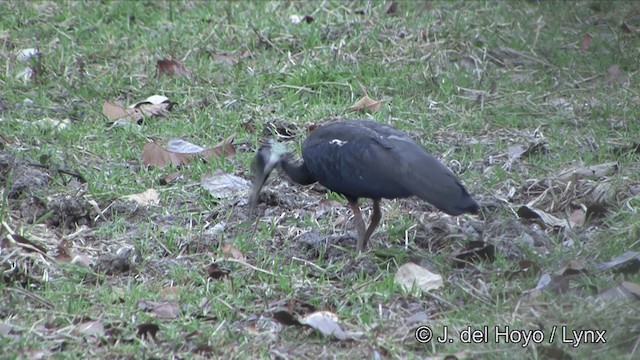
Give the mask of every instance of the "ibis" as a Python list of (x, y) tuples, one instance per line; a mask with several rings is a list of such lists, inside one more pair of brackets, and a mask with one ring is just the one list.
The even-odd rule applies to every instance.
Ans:
[[(278, 166), (295, 182), (304, 186), (317, 182), (332, 191), (344, 195), (353, 212), (357, 238), (357, 250), (362, 253), (367, 247), (368, 241), (383, 216), (380, 207), (381, 200), (415, 196), (431, 204), (444, 213), (455, 216), (467, 213), (477, 213), (479, 205), (455, 175), (448, 168), (405, 133), (391, 126), (370, 120), (340, 120), (318, 127), (309, 134), (302, 146), (302, 162), (295, 162), (284, 145), (273, 140), (264, 144), (258, 149), (253, 162), (255, 176), (250, 197), (250, 216), (254, 215), (260, 192), (271, 172)], [(373, 208), (369, 226), (365, 225), (358, 202), (359, 197), (373, 199)]]

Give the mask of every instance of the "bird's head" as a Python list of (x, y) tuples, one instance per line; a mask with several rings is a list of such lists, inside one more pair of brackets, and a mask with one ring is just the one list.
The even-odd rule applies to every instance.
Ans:
[(249, 201), (250, 205), (250, 217), (253, 217), (258, 201), (259, 196), (261, 189), (271, 173), (283, 159), (285, 155), (288, 151), (285, 145), (274, 140), (275, 139), (270, 139), (269, 141), (262, 143), (255, 156), (252, 163), (252, 168), (254, 175), (253, 186)]

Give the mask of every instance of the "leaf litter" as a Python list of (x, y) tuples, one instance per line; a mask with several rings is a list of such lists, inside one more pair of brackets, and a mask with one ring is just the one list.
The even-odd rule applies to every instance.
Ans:
[[(599, 197), (594, 189), (602, 182), (606, 182), (606, 177), (615, 175), (615, 172), (607, 176), (606, 174), (604, 178), (593, 177), (589, 175), (557, 179), (552, 176), (544, 179), (530, 179), (531, 181), (521, 187), (511, 185), (516, 190), (512, 195), (514, 198), (525, 199), (519, 203), (524, 204), (533, 197), (536, 202), (531, 205), (540, 210), (565, 221), (579, 225), (584, 225), (588, 217), (588, 207), (575, 208), (578, 203), (586, 203), (589, 196), (593, 195), (594, 198)], [(510, 149), (502, 160), (506, 160), (511, 159), (517, 162), (524, 160), (529, 155), (522, 151), (525, 145), (520, 146), (522, 147)], [(293, 212), (294, 208), (287, 207), (287, 203), (283, 201), (278, 205), (285, 205), (271, 210), (272, 215), (283, 210), (295, 214), (292, 216), (299, 216), (308, 212), (303, 211)], [(275, 227), (279, 232), (290, 224), (283, 223), (283, 218), (278, 218), (273, 215)], [(511, 66), (517, 66), (518, 61), (527, 59), (527, 55), (519, 56), (515, 56), (511, 59), (504, 62)], [(443, 237), (452, 235), (456, 235), (455, 230), (458, 227), (455, 226), (441, 229)], [(545, 233), (553, 233), (557, 229), (550, 229), (546, 227), (555, 227), (543, 221), (540, 229)], [(313, 196), (318, 197), (317, 189), (311, 190), (304, 189), (300, 192), (305, 196)], [(574, 264), (566, 264), (564, 271), (572, 272), (581, 267)], [(529, 269), (536, 268), (532, 265), (525, 264), (520, 267), (521, 273), (528, 273)], [(384, 242), (386, 239), (385, 234), (377, 234), (378, 239), (373, 240)], [(532, 233), (525, 233), (519, 237), (524, 238), (533, 238)], [(541, 192), (530, 191), (526, 188), (530, 185), (535, 190)], [(520, 222), (528, 226), (528, 219), (524, 219)], [(617, 265), (624, 267), (627, 261), (622, 261)], [(567, 185), (576, 186), (569, 191)], [(484, 234), (484, 237), (490, 239), (490, 235)], [(615, 266), (610, 268), (613, 271), (617, 271)], [(532, 243), (541, 241), (536, 239), (531, 241)], [(633, 264), (635, 260), (630, 260), (628, 263)], [(618, 76), (613, 70), (614, 78)], [(292, 229), (292, 232), (298, 231), (300, 229)], [(335, 211), (340, 212), (337, 205)], [(341, 229), (333, 229), (334, 233)], [(282, 239), (282, 235), (278, 235), (278, 239)], [(498, 245), (498, 251), (503, 250)], [(470, 234), (466, 230), (463, 234)], [(548, 275), (552, 277), (561, 275)], [(486, 231), (487, 228), (479, 228)], [(548, 284), (541, 287), (546, 288)], [(562, 196), (556, 197), (559, 193)], [(612, 201), (610, 198), (605, 201)], [(522, 142), (522, 144), (527, 144), (527, 142)], [(541, 220), (538, 215), (537, 220)], [(506, 205), (506, 208), (512, 205)], [(52, 247), (46, 247), (50, 250)]]

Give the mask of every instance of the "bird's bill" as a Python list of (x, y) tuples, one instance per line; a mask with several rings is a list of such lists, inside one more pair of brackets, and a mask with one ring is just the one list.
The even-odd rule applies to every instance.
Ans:
[(269, 175), (269, 172), (260, 171), (260, 173), (257, 173), (254, 179), (251, 193), (249, 199), (250, 210), (249, 211), (249, 216), (252, 220), (255, 216), (257, 206), (260, 192), (266, 181)]
[(254, 177), (252, 189), (249, 200), (250, 207), (249, 218), (254, 218), (260, 192), (266, 181), (277, 163), (278, 159), (277, 157), (273, 157), (269, 146), (263, 146), (257, 152), (252, 163), (252, 168), (254, 173)]

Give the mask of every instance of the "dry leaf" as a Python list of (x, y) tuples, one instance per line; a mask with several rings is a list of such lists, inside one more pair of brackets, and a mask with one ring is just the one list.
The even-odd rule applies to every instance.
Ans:
[(302, 326), (302, 325), (295, 316), (288, 311), (284, 310), (282, 310), (274, 312), (273, 317), (275, 320), (282, 324), (286, 326)]
[(171, 139), (168, 144), (167, 150), (174, 153), (196, 156), (196, 155), (206, 160), (210, 159), (211, 157), (218, 156), (230, 157), (235, 155), (235, 148), (233, 144), (235, 136), (234, 134), (216, 145), (212, 148), (206, 149), (181, 139)]
[(228, 258), (232, 258), (243, 262), (246, 260), (244, 256), (240, 250), (239, 250), (229, 242), (225, 242), (221, 247), (221, 251), (224, 256)]
[(245, 198), (251, 190), (251, 183), (246, 179), (233, 175), (224, 173), (224, 172), (220, 170), (213, 174), (204, 174), (201, 179), (201, 186), (207, 190), (214, 198), (225, 199), (234, 197), (241, 198)]
[(128, 107), (130, 109), (139, 109), (147, 116), (162, 116), (166, 115), (173, 105), (167, 97), (159, 95), (152, 95), (146, 99), (137, 103), (133, 104)]
[(307, 325), (316, 330), (326, 336), (333, 336), (340, 340), (346, 340), (347, 336), (346, 335), (337, 322), (338, 320), (337, 315), (327, 311), (319, 311), (310, 314), (299, 320), (300, 323)]
[(145, 300), (141, 300), (138, 302), (138, 306), (141, 310), (154, 313), (157, 317), (167, 319), (174, 319), (178, 317), (180, 312), (179, 304), (171, 301), (160, 301), (160, 302)]
[(559, 180), (565, 182), (587, 178), (593, 180), (597, 180), (607, 176), (610, 176), (617, 172), (619, 167), (617, 162), (610, 162), (606, 163), (598, 164), (597, 165), (574, 167), (561, 171), (557, 178)]
[(414, 286), (424, 292), (428, 292), (439, 288), (443, 286), (443, 279), (441, 275), (432, 273), (426, 269), (416, 264), (409, 262), (399, 268), (395, 275), (395, 282), (405, 289), (406, 291), (410, 291)]
[(599, 271), (612, 270), (617, 273), (632, 274), (636, 274), (640, 269), (640, 252), (628, 251), (619, 256), (616, 257), (610, 261), (601, 263), (595, 266)]
[(110, 120), (117, 120), (140, 124), (143, 119), (143, 115), (141, 109), (134, 109), (124, 108), (116, 104), (106, 101), (103, 104), (103, 108), (102, 113)]
[(238, 63), (241, 59), (248, 58), (252, 57), (254, 55), (248, 50), (240, 54), (234, 53), (227, 53), (213, 54), (211, 59), (215, 62), (223, 63), (231, 65), (232, 64)]
[(157, 190), (153, 189), (149, 189), (141, 193), (122, 196), (122, 198), (128, 200), (133, 201), (141, 205), (159, 205), (159, 194)]
[(57, 247), (57, 252), (59, 253), (55, 257), (56, 261), (62, 263), (66, 263), (77, 264), (83, 267), (87, 268), (91, 268), (94, 262), (90, 257), (86, 255), (72, 250), (73, 244), (71, 241), (65, 239), (60, 242)]
[(182, 175), (182, 174), (178, 172), (174, 172), (165, 175), (160, 178), (159, 181), (160, 185), (164, 185), (163, 186), (171, 184), (177, 181)]
[(146, 167), (153, 166), (160, 168), (163, 168), (168, 165), (171, 164), (176, 167), (187, 164), (192, 156), (185, 154), (170, 152), (154, 142), (148, 142), (144, 147), (142, 156), (143, 158), (143, 163)]
[(174, 300), (178, 298), (179, 291), (179, 287), (177, 286), (168, 286), (163, 288), (160, 292), (160, 298), (164, 300)]
[(105, 331), (104, 324), (100, 321), (89, 321), (87, 322), (83, 322), (79, 324), (76, 328), (77, 332), (82, 335), (88, 336), (92, 336), (101, 337), (105, 335)]
[(322, 199), (324, 200), (321, 200), (316, 208), (315, 212), (316, 218), (319, 218), (326, 213), (336, 208), (341, 208), (344, 206), (342, 202), (334, 200)]
[(636, 301), (640, 300), (640, 285), (628, 281), (624, 281), (616, 285), (603, 291), (597, 295), (597, 299), (601, 300), (610, 301)]
[(570, 260), (565, 266), (558, 271), (558, 274), (566, 276), (570, 275), (574, 275), (582, 273), (587, 273), (587, 272), (584, 266), (581, 261), (577, 260)]
[(583, 226), (585, 222), (586, 218), (586, 214), (584, 210), (580, 209), (575, 209), (577, 210), (573, 211), (569, 217), (569, 222), (574, 224), (578, 226)]
[(206, 150), (199, 146), (184, 140), (177, 138), (171, 138), (168, 142), (166, 149), (171, 152), (183, 154), (192, 154), (194, 155), (200, 152)]
[(554, 216), (542, 210), (531, 207), (527, 205), (524, 205), (517, 209), (517, 214), (520, 218), (527, 219), (539, 219), (543, 221), (546, 225), (553, 227), (564, 227), (568, 226), (572, 228), (578, 225), (574, 223), (569, 219), (565, 220)]
[(584, 34), (581, 41), (580, 50), (584, 51), (588, 50), (591, 44), (592, 39), (592, 35), (588, 32)]
[(349, 109), (353, 111), (376, 112), (380, 110), (381, 106), (381, 100), (372, 100), (369, 96), (365, 94), (364, 97), (359, 100), (353, 105)]
[(233, 143), (236, 135), (231, 135), (226, 139), (217, 144), (212, 148), (201, 151), (197, 153), (205, 159), (209, 159), (212, 157), (216, 156), (230, 157), (234, 156), (236, 152)]
[(42, 254), (46, 254), (47, 253), (46, 249), (42, 246), (29, 240), (24, 237), (20, 235), (14, 234), (9, 234), (0, 243), (0, 248), (8, 248), (14, 245), (24, 250), (25, 252), (30, 253), (38, 252)]
[(620, 83), (624, 83), (628, 82), (629, 79), (627, 75), (623, 73), (618, 65), (613, 65), (608, 68), (607, 73), (606, 83), (616, 82)]
[(177, 75), (180, 76), (191, 77), (191, 71), (186, 68), (183, 64), (176, 60), (172, 59), (162, 59), (157, 61), (157, 70), (159, 74), (165, 74), (171, 76)]

